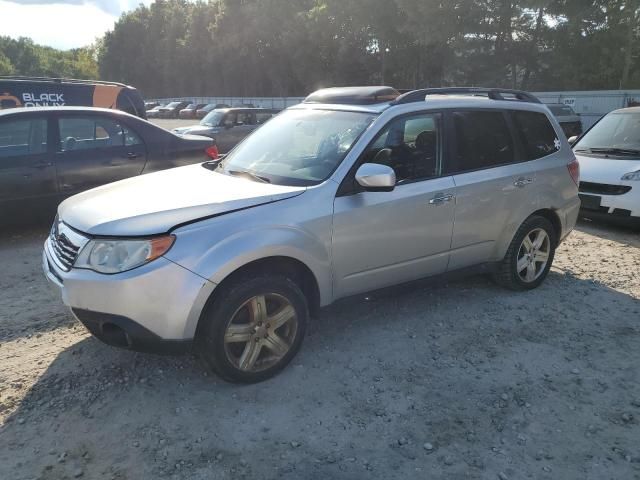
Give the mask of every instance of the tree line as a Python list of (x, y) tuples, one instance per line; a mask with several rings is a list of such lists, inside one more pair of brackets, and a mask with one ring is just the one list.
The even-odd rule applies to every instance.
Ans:
[(95, 47), (80, 48), (67, 51), (62, 51), (49, 47), (37, 45), (30, 39), (26, 38), (14, 39), (4, 36), (0, 36), (0, 75), (46, 76), (51, 77), (82, 78), (97, 78), (99, 74), (97, 62), (97, 53)]
[(183, 96), (302, 96), (319, 87), (338, 85), (385, 84), (400, 88), (473, 85), (519, 88), (535, 91), (640, 88), (639, 38), (640, 34), (640, 0), (207, 0), (160, 0), (122, 15), (111, 31), (92, 48), (60, 53), (19, 40), (28, 53), (16, 56), (8, 52), (7, 39), (0, 39), (0, 71), (24, 72), (25, 65), (34, 60), (33, 72), (117, 80), (136, 86), (148, 97)]

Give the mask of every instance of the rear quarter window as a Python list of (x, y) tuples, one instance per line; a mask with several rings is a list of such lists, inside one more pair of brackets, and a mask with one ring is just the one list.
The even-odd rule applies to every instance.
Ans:
[(535, 160), (552, 154), (556, 152), (560, 149), (561, 145), (559, 138), (546, 115), (538, 112), (518, 111), (512, 113), (516, 128), (521, 138), (525, 155), (527, 160)]

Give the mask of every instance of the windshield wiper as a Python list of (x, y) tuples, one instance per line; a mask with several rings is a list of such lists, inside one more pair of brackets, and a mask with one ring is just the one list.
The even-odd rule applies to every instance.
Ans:
[(575, 152), (585, 152), (605, 154), (620, 155), (640, 155), (640, 149), (630, 149), (610, 147), (592, 147), (594, 148), (579, 149)]
[(235, 176), (243, 176), (241, 175), (247, 176), (255, 181), (257, 181), (263, 183), (271, 183), (271, 182), (268, 178), (260, 176), (250, 171), (244, 170), (240, 171), (238, 170), (229, 170), (228, 173)]

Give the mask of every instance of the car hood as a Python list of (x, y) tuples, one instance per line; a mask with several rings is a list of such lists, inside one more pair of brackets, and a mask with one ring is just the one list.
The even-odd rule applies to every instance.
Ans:
[(207, 133), (211, 133), (214, 131), (214, 127), (211, 127), (203, 125), (196, 125), (188, 127), (182, 127), (174, 129), (173, 131), (181, 135), (189, 134), (198, 135), (202, 135)]
[(241, 177), (233, 177), (211, 171), (198, 164), (140, 176), (103, 186), (74, 196), (64, 201), (58, 208), (59, 218), (70, 226), (89, 235), (102, 236), (144, 236), (165, 233), (177, 225), (204, 218), (264, 204), (297, 196), (306, 191), (304, 187), (280, 186), (257, 182)]
[(635, 171), (640, 170), (640, 159), (630, 158), (632, 159), (617, 157), (611, 158), (591, 156), (576, 154), (580, 164), (580, 177), (581, 181), (619, 185), (624, 182), (620, 179), (624, 174)]

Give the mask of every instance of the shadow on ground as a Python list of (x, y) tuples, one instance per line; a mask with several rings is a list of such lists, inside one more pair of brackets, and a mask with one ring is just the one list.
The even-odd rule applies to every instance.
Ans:
[(638, 300), (597, 283), (554, 272), (537, 292), (507, 293), (480, 276), (439, 287), (413, 286), (393, 293), (344, 301), (322, 312), (312, 325), (300, 354), (282, 374), (268, 382), (250, 386), (230, 385), (208, 375), (193, 357), (167, 358), (116, 350), (88, 337), (60, 353), (0, 430), (0, 478), (113, 478), (117, 479), (178, 478), (352, 479), (359, 478), (499, 478), (571, 479), (640, 478), (639, 422), (640, 414), (640, 333)]

